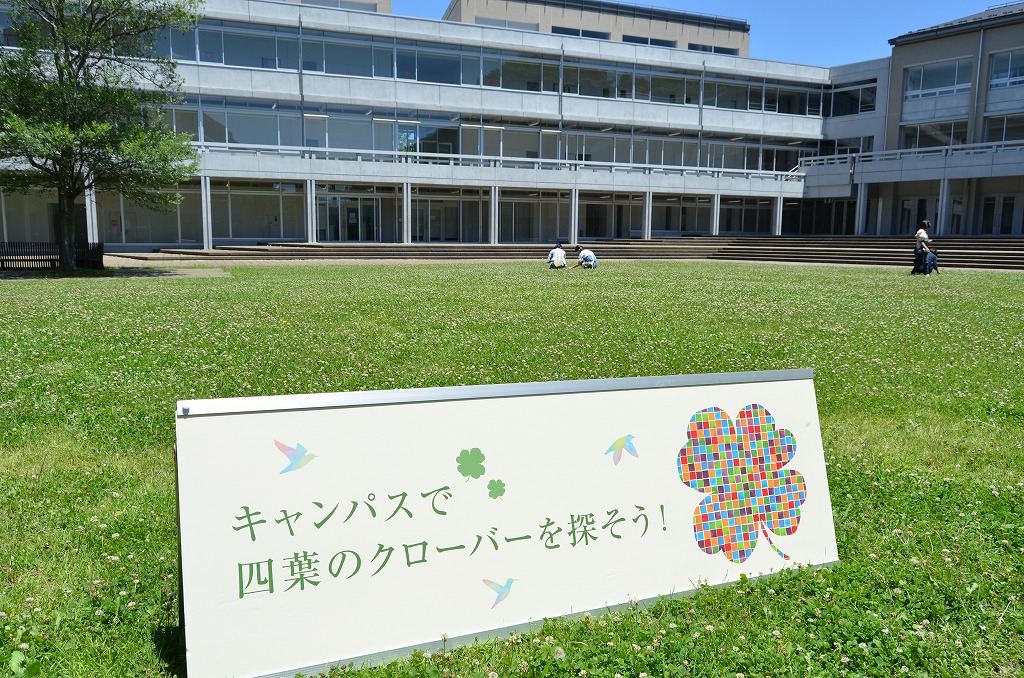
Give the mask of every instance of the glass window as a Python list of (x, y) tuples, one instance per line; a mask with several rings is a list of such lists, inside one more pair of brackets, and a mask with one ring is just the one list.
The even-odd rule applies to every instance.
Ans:
[(877, 87), (875, 86), (871, 86), (869, 87), (865, 87), (860, 90), (861, 97), (860, 100), (860, 112), (864, 113), (876, 111)]
[(629, 99), (633, 98), (633, 75), (631, 71), (619, 71), (617, 74), (617, 94), (618, 98)]
[(371, 48), (367, 45), (350, 44), (325, 41), (324, 48), (325, 72), (329, 73), (350, 75), (372, 77), (372, 71)]
[(310, 147), (326, 147), (326, 126), (327, 120), (322, 117), (316, 117), (304, 116), (305, 136), (305, 146)]
[(579, 94), (585, 96), (592, 96), (609, 98), (613, 96), (614, 88), (614, 80), (615, 76), (614, 72), (603, 69), (581, 67), (579, 70)]
[(543, 63), (542, 68), (543, 90), (549, 92), (559, 92), (559, 74), (560, 68), (558, 64), (550, 63)]
[(302, 40), (302, 67), (304, 71), (324, 71), (324, 45), (322, 41), (318, 40)]
[(176, 60), (189, 61), (196, 61), (196, 56), (195, 31), (191, 30), (186, 32), (179, 31), (171, 29), (170, 33), (171, 51), (170, 57)]
[(502, 69), (502, 88), (530, 91), (541, 91), (541, 64), (533, 62), (505, 60)]
[(717, 83), (716, 99), (714, 105), (720, 108), (737, 109), (745, 109), (747, 104), (748, 97), (747, 86), (727, 83)]
[(375, 150), (392, 151), (396, 150), (395, 137), (396, 124), (392, 122), (373, 122), (373, 146)]
[(587, 135), (585, 138), (585, 148), (586, 160), (598, 162), (613, 162), (613, 141), (611, 136), (595, 135)]
[(224, 143), (226, 139), (225, 116), (224, 112), (212, 111), (203, 111), (203, 141), (210, 143)]
[(480, 85), (480, 59), (479, 55), (464, 55), (462, 58), (462, 84), (471, 85)]
[(508, 157), (527, 158), (539, 158), (539, 132), (533, 131), (506, 130), (504, 136), (504, 156)]
[(1010, 52), (993, 55), (991, 61), (991, 68), (990, 81), (1005, 80), (1009, 78), (1011, 59), (1011, 53)]
[(651, 100), (656, 102), (669, 103), (683, 103), (685, 98), (685, 79), (661, 75), (654, 75), (651, 80)]
[(281, 146), (303, 146), (301, 123), (301, 118), (295, 115), (282, 115), (279, 116), (280, 142)]
[(1024, 116), (1011, 116), (1006, 119), (1006, 126), (1003, 140), (1008, 141), (1020, 141), (1024, 140)]
[(416, 79), (416, 51), (408, 49), (399, 49), (397, 52), (397, 77), (401, 79)]
[(336, 119), (328, 119), (328, 147), (346, 149), (372, 149), (372, 121), (366, 120)]
[(922, 82), (921, 88), (924, 90), (937, 89), (947, 87), (953, 87), (956, 83), (956, 78), (957, 66), (955, 61), (950, 63), (934, 65), (923, 69)]
[(484, 55), (483, 60), (483, 85), (490, 87), (501, 87), (501, 61), (499, 57)]
[(277, 56), (278, 60), (277, 67), (283, 69), (297, 70), (299, 65), (298, 42), (297, 38), (286, 38), (278, 36), (277, 41)]
[(278, 145), (277, 117), (275, 114), (269, 114), (228, 111), (227, 116), (228, 142), (233, 143), (267, 145)]
[(420, 52), (418, 56), (418, 75), (417, 79), (421, 82), (426, 82), (450, 84), (459, 84), (461, 80), (461, 57), (457, 54), (447, 54), (431, 52)]
[(380, 78), (394, 78), (394, 52), (392, 48), (373, 47), (374, 69), (374, 76)]
[(638, 100), (650, 100), (651, 84), (651, 76), (649, 72), (637, 72), (634, 77), (634, 98)]
[(805, 115), (807, 107), (807, 96), (805, 92), (794, 90), (780, 89), (778, 105), (777, 109), (779, 113), (794, 115)]
[(198, 112), (194, 110), (179, 110), (175, 111), (174, 115), (175, 119), (175, 131), (182, 133), (187, 133), (192, 135), (193, 139), (199, 139), (198, 122)]
[(570, 66), (566, 65), (563, 69), (562, 78), (562, 91), (565, 93), (576, 94), (579, 90), (579, 68), (575, 66)]
[(224, 64), (260, 68), (277, 68), (275, 39), (273, 35), (259, 35), (225, 32), (223, 37), (224, 53)]
[(219, 30), (199, 29), (199, 42), (200, 60), (204, 62), (223, 63), (223, 54), (222, 35)]

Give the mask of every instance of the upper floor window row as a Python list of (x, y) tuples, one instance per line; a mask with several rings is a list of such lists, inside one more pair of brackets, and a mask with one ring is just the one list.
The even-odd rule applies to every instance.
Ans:
[(521, 22), (511, 20), (503, 18), (491, 18), (479, 16), (475, 18), (476, 25), (504, 28), (537, 32), (539, 29), (539, 24), (535, 23)]
[(739, 50), (735, 48), (730, 48), (719, 46), (694, 43), (689, 43), (687, 49), (691, 51), (695, 51), (727, 55), (736, 56), (739, 54)]
[(157, 53), (180, 61), (195, 61), (253, 68), (280, 69), (377, 78), (395, 78), (422, 82), (565, 94), (814, 116), (822, 115), (822, 87), (772, 81), (725, 78), (716, 74), (649, 68), (637, 65), (550, 58), (541, 55), (344, 34), (304, 31), (301, 36), (296, 28), (205, 22), (192, 32), (165, 31), (157, 40)]
[(1024, 84), (1024, 49), (994, 54), (991, 60), (990, 88), (1000, 88)]
[(971, 87), (973, 68), (973, 59), (963, 59), (906, 68), (905, 75), (904, 98), (908, 100), (929, 97), (951, 95), (970, 91)]
[(661, 39), (643, 36), (624, 35), (622, 37), (622, 41), (626, 43), (675, 48), (677, 47), (677, 42), (673, 40)]
[(560, 35), (580, 37), (606, 40), (610, 40), (610, 33), (585, 29), (557, 26), (552, 26), (551, 31), (553, 34)]

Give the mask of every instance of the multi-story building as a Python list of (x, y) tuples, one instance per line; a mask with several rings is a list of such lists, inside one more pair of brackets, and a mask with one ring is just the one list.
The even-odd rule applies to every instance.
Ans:
[[(696, 234), (897, 234), (927, 215), (943, 234), (1021, 234), (1024, 182), (1024, 2), (895, 38), (891, 57), (829, 69), (749, 58), (749, 26), (745, 21), (590, 0), (452, 0), (443, 21), (393, 16), (389, 0), (293, 2), (262, 0), (209, 0), (196, 30), (162, 35), (159, 50), (175, 59), (185, 82), (181, 103), (165, 112), (168, 126), (193, 135), (202, 158), (200, 175), (177, 188), (185, 201), (167, 216), (133, 206), (116, 194), (87, 195), (82, 228), (112, 251), (276, 241), (345, 242), (514, 242), (665, 237)], [(54, 208), (45, 196), (0, 194), (3, 235), (9, 241), (50, 240)]]

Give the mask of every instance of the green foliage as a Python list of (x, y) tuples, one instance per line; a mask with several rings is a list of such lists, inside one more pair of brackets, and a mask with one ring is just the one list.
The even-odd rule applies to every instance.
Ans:
[(198, 5), (194, 0), (160, 0), (156, 2), (128, 3), (118, 0), (7, 0), (19, 49), (0, 51), (0, 188), (18, 191), (53, 191), (57, 196), (63, 268), (73, 268), (72, 204), (88, 189), (119, 192), (134, 203), (161, 210), (180, 203), (180, 195), (162, 191), (190, 177), (196, 170), (196, 156), (189, 136), (165, 130), (158, 117), (148, 113), (173, 100), (172, 90), (180, 84), (171, 61), (153, 57), (153, 39), (157, 30), (188, 25), (195, 22)]
[[(539, 264), (241, 267), (215, 278), (46, 277), (0, 281), (0, 655), (0, 673), (37, 663), (42, 676), (183, 676), (183, 647), (177, 623), (178, 579), (173, 445), (175, 401), (185, 399), (813, 367), (841, 563), (830, 568), (802, 569), (640, 606), (539, 622), (527, 632), (459, 648), (444, 647), (374, 668), (337, 668), (328, 673), (369, 678), (425, 676), (647, 676), (998, 676), (1024, 673), (1024, 438), (1019, 410), (1024, 398), (1024, 292), (1020, 274), (949, 270), (936, 280), (876, 269), (654, 262), (604, 262), (598, 276), (552, 276)], [(588, 323), (551, 322), (552, 309)]]
[(459, 473), (467, 478), (479, 479), (485, 474), (485, 468), (483, 464), (485, 457), (478, 447), (467, 450), (465, 449), (461, 451), (456, 460)]

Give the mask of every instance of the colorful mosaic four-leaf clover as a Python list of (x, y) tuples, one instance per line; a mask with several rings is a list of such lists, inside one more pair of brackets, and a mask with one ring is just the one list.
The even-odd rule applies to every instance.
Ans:
[(760, 531), (778, 555), (788, 559), (772, 542), (768, 532), (781, 536), (795, 533), (800, 521), (800, 507), (807, 497), (804, 477), (797, 471), (783, 468), (796, 454), (796, 441), (788, 430), (776, 428), (774, 417), (761, 405), (751, 404), (740, 411), (734, 424), (726, 412), (716, 407), (695, 413), (689, 422), (686, 445), (680, 450), (677, 466), (682, 482), (707, 495), (694, 512), (694, 534), (699, 546), (710, 556), (721, 551), (731, 562), (744, 563), (754, 551)]

